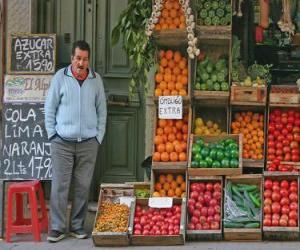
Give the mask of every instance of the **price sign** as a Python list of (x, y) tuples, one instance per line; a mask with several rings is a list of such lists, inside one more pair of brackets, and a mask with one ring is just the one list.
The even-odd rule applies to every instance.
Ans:
[(135, 198), (136, 197), (121, 196), (123, 197), (119, 197), (120, 204), (124, 204), (128, 206), (129, 207), (131, 207), (131, 202), (133, 202)]
[(182, 119), (183, 115), (183, 107), (182, 96), (160, 96), (159, 99), (158, 111), (158, 115), (159, 119)]
[(173, 203), (173, 198), (169, 197), (153, 197), (149, 198), (148, 206), (150, 207), (157, 208), (168, 208), (172, 207)]

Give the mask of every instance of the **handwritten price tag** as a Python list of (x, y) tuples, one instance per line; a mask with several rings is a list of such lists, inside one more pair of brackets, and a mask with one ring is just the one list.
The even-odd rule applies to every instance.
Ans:
[(153, 197), (149, 198), (148, 206), (150, 207), (157, 208), (168, 208), (172, 207), (173, 203), (173, 198), (169, 197)]
[(135, 198), (136, 197), (121, 196), (123, 197), (119, 197), (120, 203), (120, 204), (124, 204), (128, 206), (129, 207), (131, 206), (131, 202), (133, 202)]

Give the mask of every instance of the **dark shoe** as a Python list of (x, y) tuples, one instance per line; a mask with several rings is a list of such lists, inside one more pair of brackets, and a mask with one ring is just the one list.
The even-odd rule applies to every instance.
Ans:
[(47, 240), (52, 243), (58, 242), (59, 241), (65, 238), (67, 236), (64, 233), (56, 230), (51, 230), (49, 234), (48, 235)]
[(77, 229), (79, 230), (74, 230), (70, 231), (69, 235), (78, 239), (84, 239), (88, 238), (88, 234), (82, 229)]

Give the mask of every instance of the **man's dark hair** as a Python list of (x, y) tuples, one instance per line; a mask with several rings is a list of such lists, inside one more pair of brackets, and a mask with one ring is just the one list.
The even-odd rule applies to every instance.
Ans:
[(89, 45), (86, 41), (82, 40), (78, 40), (80, 41), (76, 41), (73, 43), (72, 50), (72, 56), (76, 55), (75, 54), (75, 49), (78, 48), (81, 50), (88, 51), (88, 55), (90, 56), (90, 47)]

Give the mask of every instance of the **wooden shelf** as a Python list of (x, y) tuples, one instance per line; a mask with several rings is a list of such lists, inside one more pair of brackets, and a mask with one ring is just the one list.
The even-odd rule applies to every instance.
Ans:
[[(225, 26), (211, 26), (197, 25), (196, 28), (197, 35), (199, 39), (210, 39), (225, 40), (229, 40), (231, 39), (232, 31), (231, 25)], [(217, 41), (212, 41), (215, 42)]]
[(252, 168), (264, 168), (264, 160), (257, 160), (247, 159), (243, 159), (243, 167)]
[(229, 101), (229, 95), (230, 97), (229, 91), (204, 91), (194, 90), (194, 100), (196, 101), (198, 100), (202, 102), (200, 103), (204, 103), (207, 105), (222, 106), (225, 104), (227, 105)]
[(153, 33), (153, 37), (155, 41), (158, 45), (165, 46), (179, 46), (185, 44), (187, 44), (187, 31), (184, 29), (169, 29), (171, 30), (166, 30), (154, 31)]

